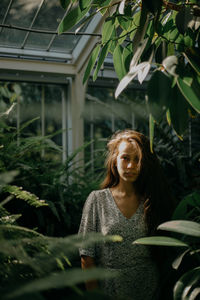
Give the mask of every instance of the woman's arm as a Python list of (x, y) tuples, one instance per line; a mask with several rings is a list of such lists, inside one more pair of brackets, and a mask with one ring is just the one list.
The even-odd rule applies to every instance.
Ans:
[[(94, 258), (87, 256), (82, 255), (81, 258), (81, 265), (82, 269), (88, 269), (94, 267), (95, 267), (95, 263)], [(92, 290), (98, 288), (98, 284), (96, 280), (94, 280), (86, 282), (86, 289), (88, 290)]]

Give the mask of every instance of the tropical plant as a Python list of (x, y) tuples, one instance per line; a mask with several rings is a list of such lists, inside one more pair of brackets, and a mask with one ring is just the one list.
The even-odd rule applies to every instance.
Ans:
[(118, 1), (110, 0), (106, 0), (102, 1), (98, 0), (60, 0), (62, 6), (67, 12), (65, 18), (61, 21), (58, 32), (62, 34), (77, 24), (76, 32), (81, 28), (100, 12), (104, 21), (101, 32), (100, 40), (95, 46), (90, 56), (83, 80), (83, 83), (85, 83), (94, 67), (93, 80), (96, 80), (99, 71), (106, 57), (110, 52), (113, 57), (114, 67), (120, 81), (115, 93), (116, 98), (122, 92), (131, 81), (137, 77), (141, 84), (152, 69), (153, 73), (147, 86), (151, 146), (153, 139), (155, 122), (159, 123), (165, 115), (169, 125), (172, 125), (179, 137), (182, 138), (187, 127), (190, 116), (200, 112), (200, 62), (199, 58), (200, 44), (199, 23), (200, 13), (200, 5), (199, 0), (183, 1), (175, 1), (171, 2), (163, 0), (156, 0), (152, 1), (144, 0), (131, 1), (127, 0)]
[[(133, 242), (137, 244), (160, 246), (171, 247), (175, 247), (177, 250), (175, 253), (176, 257), (172, 263), (172, 267), (176, 270), (177, 274), (176, 273), (177, 280), (174, 284), (173, 293), (173, 300), (192, 300), (199, 299), (200, 291), (200, 247), (199, 243), (200, 233), (200, 223), (192, 221), (186, 220), (176, 220), (178, 219), (161, 224), (158, 226), (158, 230), (163, 230), (172, 232), (174, 236), (153, 236), (139, 239)], [(182, 200), (175, 211), (173, 218), (181, 216), (188, 217), (189, 220), (192, 217), (199, 221), (199, 216), (200, 194), (195, 192)], [(177, 257), (177, 251), (179, 252)]]

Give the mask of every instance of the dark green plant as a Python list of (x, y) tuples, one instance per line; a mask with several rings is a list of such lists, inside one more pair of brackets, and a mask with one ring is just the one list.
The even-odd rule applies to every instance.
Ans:
[[(158, 230), (163, 230), (172, 232), (174, 237), (170, 236), (155, 236), (138, 239), (134, 243), (149, 245), (160, 246), (173, 247), (177, 248), (176, 255), (178, 250), (178, 255), (172, 263), (172, 267), (176, 270), (178, 278), (174, 285), (173, 292), (173, 300), (192, 300), (199, 299), (200, 291), (199, 285), (200, 281), (200, 246), (199, 242), (200, 234), (200, 223), (192, 221), (184, 220), (174, 220), (162, 224), (158, 226)], [(183, 216), (189, 219), (193, 216), (193, 218), (199, 220), (199, 215), (200, 193), (194, 193), (183, 199), (175, 211), (173, 217), (179, 217)]]

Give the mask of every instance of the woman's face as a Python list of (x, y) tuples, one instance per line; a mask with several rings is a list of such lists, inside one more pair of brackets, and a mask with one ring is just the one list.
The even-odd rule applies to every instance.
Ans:
[(116, 160), (116, 165), (119, 176), (121, 181), (131, 182), (135, 182), (138, 177), (139, 173), (139, 162), (140, 160), (138, 148), (135, 142), (131, 142), (123, 141), (118, 145), (118, 154)]

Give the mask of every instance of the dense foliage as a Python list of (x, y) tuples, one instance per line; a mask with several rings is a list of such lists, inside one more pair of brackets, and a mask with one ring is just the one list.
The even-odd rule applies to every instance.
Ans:
[(116, 98), (122, 92), (131, 81), (137, 77), (141, 85), (151, 70), (153, 72), (147, 87), (150, 128), (150, 136), (152, 142), (154, 131), (154, 124), (160, 122), (165, 115), (169, 125), (172, 125), (179, 137), (182, 138), (187, 127), (189, 118), (200, 112), (200, 62), (199, 58), (200, 46), (200, 36), (199, 32), (200, 22), (200, 4), (198, 0), (186, 1), (175, 1), (171, 2), (163, 0), (156, 0), (152, 1), (144, 0), (134, 1), (124, 0), (120, 1), (108, 0), (103, 1), (95, 0), (64, 0), (60, 1), (63, 8), (67, 10), (67, 14), (60, 24), (59, 29), (59, 33), (66, 32), (75, 25), (78, 24), (77, 32), (86, 23), (96, 16), (97, 13), (101, 13), (104, 21), (101, 32), (101, 37), (90, 56), (89, 62), (84, 75), (83, 81), (85, 83), (94, 67), (93, 80), (96, 80), (99, 71), (108, 53), (111, 53), (113, 57), (114, 67), (120, 81), (115, 93)]

